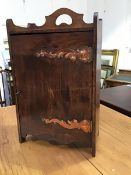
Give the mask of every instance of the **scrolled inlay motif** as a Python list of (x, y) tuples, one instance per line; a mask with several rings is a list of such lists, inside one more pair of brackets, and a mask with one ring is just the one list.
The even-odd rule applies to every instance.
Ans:
[(91, 62), (92, 60), (92, 48), (90, 47), (85, 46), (87, 47), (77, 48), (72, 48), (60, 49), (54, 48), (50, 49), (44, 48), (46, 49), (42, 49), (36, 53), (36, 56), (39, 57), (43, 57), (51, 59), (58, 58), (58, 59), (63, 58), (67, 60), (69, 60), (73, 61), (73, 62), (78, 60), (86, 63), (87, 62)]
[(41, 120), (47, 124), (52, 124), (50, 123), (57, 124), (58, 124), (63, 127), (67, 129), (80, 129), (84, 132), (87, 133), (91, 133), (92, 131), (92, 123), (91, 121), (83, 120), (79, 122), (75, 119), (73, 121), (69, 121), (69, 120), (66, 122), (62, 120), (56, 119), (57, 118), (50, 119), (42, 118), (43, 119)]

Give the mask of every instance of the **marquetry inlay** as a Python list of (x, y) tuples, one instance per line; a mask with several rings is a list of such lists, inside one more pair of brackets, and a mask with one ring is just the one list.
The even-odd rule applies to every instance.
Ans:
[(52, 124), (50, 123), (57, 124), (58, 124), (63, 127), (67, 129), (80, 129), (84, 132), (87, 133), (91, 133), (92, 129), (92, 125), (91, 121), (83, 120), (79, 122), (75, 119), (71, 121), (68, 120), (66, 123), (65, 121), (54, 118), (52, 119), (48, 119), (42, 118), (42, 122), (43, 121), (47, 124)]
[(58, 58), (65, 58), (67, 60), (75, 61), (79, 60), (83, 62), (88, 62), (92, 61), (92, 48), (90, 47), (81, 47), (83, 48), (71, 49), (73, 48), (59, 49), (54, 49), (56, 48), (52, 49), (54, 48), (50, 49), (46, 49), (46, 48), (41, 50), (38, 52), (36, 54), (37, 57), (43, 57), (52, 59), (56, 58), (60, 59)]

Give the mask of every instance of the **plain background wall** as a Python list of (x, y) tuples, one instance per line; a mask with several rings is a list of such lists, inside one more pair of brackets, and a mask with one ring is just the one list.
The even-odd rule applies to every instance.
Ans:
[[(1, 32), (0, 39), (0, 49), (4, 49), (2, 44), (3, 38), (6, 38), (6, 33), (5, 22), (7, 18), (12, 18), (15, 24), (20, 25), (25, 25), (29, 22), (34, 22), (38, 25), (42, 25), (45, 21), (45, 16), (47, 16), (59, 8), (64, 7), (70, 8), (78, 13), (84, 13), (84, 22), (92, 22), (94, 12), (99, 12), (99, 17), (103, 19), (103, 30), (102, 49), (120, 49), (120, 53), (119, 62), (118, 68), (131, 69), (131, 0), (94, 0), (38, 0), (0, 0), (0, 34)], [(65, 17), (64, 20), (70, 20)]]

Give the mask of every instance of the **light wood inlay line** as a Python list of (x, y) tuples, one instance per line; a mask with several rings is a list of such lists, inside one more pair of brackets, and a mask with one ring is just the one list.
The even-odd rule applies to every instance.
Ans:
[(84, 120), (80, 122), (78, 122), (75, 118), (73, 121), (69, 121), (69, 120), (66, 122), (62, 120), (59, 120), (55, 118), (51, 119), (44, 119), (46, 118), (42, 119), (42, 121), (43, 121), (47, 124), (52, 124), (50, 123), (57, 124), (58, 124), (63, 127), (67, 129), (81, 129), (83, 132), (88, 133), (92, 132), (92, 125), (91, 121)]

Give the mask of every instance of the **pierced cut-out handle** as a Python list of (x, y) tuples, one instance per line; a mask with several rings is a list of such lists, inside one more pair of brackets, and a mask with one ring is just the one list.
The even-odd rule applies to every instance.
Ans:
[[(66, 26), (73, 27), (78, 27), (85, 26), (86, 23), (83, 21), (83, 14), (79, 14), (69, 9), (65, 8), (60, 8), (62, 9), (59, 9), (52, 14), (48, 16), (46, 16), (46, 22), (44, 26), (44, 27), (51, 28), (56, 28), (61, 26), (62, 27), (66, 27), (64, 26), (68, 27)], [(72, 24), (69, 25), (65, 23), (61, 23), (60, 25), (56, 25), (56, 21), (59, 16), (63, 15), (64, 14), (69, 15), (72, 19)]]

